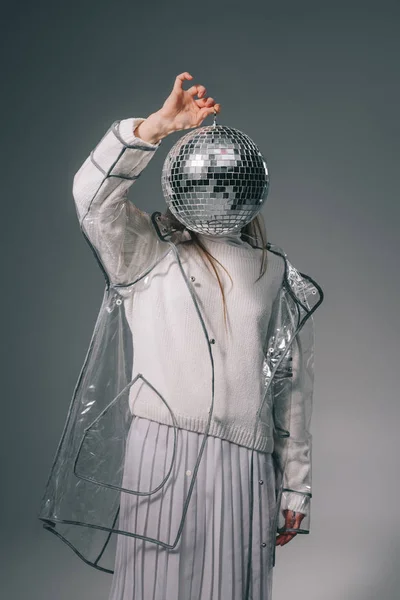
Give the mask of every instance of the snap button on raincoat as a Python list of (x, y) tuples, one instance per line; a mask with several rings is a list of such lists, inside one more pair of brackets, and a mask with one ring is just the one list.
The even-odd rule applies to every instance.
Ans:
[[(44, 527), (68, 544), (76, 554), (90, 566), (113, 574), (116, 535), (128, 535), (144, 539), (169, 549), (175, 548), (179, 540), (212, 420), (214, 405), (214, 382), (213, 339), (209, 334), (191, 282), (182, 265), (178, 246), (191, 234), (188, 230), (178, 231), (160, 211), (148, 216), (127, 200), (128, 189), (138, 177), (159, 145), (149, 144), (137, 138), (121, 137), (121, 127), (127, 122), (115, 121), (75, 176), (74, 193), (81, 230), (105, 276), (106, 286), (97, 319), (84, 362), (75, 387), (62, 434), (46, 484), (38, 515)], [(204, 384), (204, 393), (209, 399), (199, 413), (207, 422), (199, 454), (193, 461), (191, 478), (179, 527), (166, 539), (144, 536), (133, 523), (130, 531), (117, 529), (121, 492), (142, 495), (156, 494), (168, 483), (176, 455), (176, 422), (172, 399), (163, 397), (152, 383), (151, 376), (135, 369), (135, 325), (128, 321), (126, 308), (139, 293), (149, 295), (158, 278), (151, 275), (162, 272), (166, 277), (172, 265), (179, 270), (188, 303), (204, 336), (204, 353), (193, 357), (187, 340), (188, 369), (198, 361), (208, 361), (210, 377)], [(280, 247), (268, 242), (267, 249), (281, 257), (285, 268), (283, 282), (273, 303), (263, 355), (264, 359), (261, 373), (264, 395), (257, 412), (253, 441), (259, 432), (273, 440), (273, 454), (276, 476), (276, 509), (272, 519), (268, 544), (271, 567), (275, 564), (275, 534), (285, 530), (282, 507), (288, 498), (305, 508), (306, 515), (296, 532), (305, 534), (310, 532), (311, 464), (312, 438), (310, 427), (313, 399), (314, 365), (314, 329), (313, 314), (323, 300), (323, 290), (311, 277), (297, 270)], [(129, 391), (137, 383), (150, 387), (170, 418), (170, 423), (175, 429), (175, 447), (165, 475), (155, 482), (152, 489), (127, 489), (122, 487), (126, 443), (133, 416), (129, 402)], [(153, 232), (150, 239), (146, 232), (150, 226)], [(190, 394), (190, 389), (183, 389), (182, 394)]]

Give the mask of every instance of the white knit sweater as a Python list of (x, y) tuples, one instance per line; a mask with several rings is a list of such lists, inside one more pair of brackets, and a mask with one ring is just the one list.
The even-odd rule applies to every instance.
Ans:
[[(266, 274), (255, 284), (260, 268), (260, 254), (241, 242), (238, 246), (223, 242), (207, 239), (206, 246), (231, 274), (233, 285), (224, 271), (220, 272), (225, 292), (228, 322), (232, 330), (225, 333), (221, 294), (215, 277), (201, 263), (193, 248), (187, 251), (179, 246), (186, 276), (195, 278), (192, 284), (207, 328), (209, 339), (216, 340), (212, 346), (215, 374), (214, 410), (209, 433), (247, 447), (252, 446), (256, 413), (262, 399), (262, 373), (263, 353), (271, 307), (283, 274), (281, 261), (275, 256), (271, 257)], [(134, 374), (142, 373), (166, 400), (173, 411), (179, 427), (193, 431), (204, 432), (208, 421), (208, 410), (211, 406), (211, 366), (205, 337), (191, 298), (172, 254), (153, 270), (147, 279), (144, 294), (140, 291), (127, 297), (125, 303), (128, 321), (132, 329), (135, 342)], [(140, 380), (131, 387), (130, 403), (132, 413), (164, 423), (172, 424), (170, 413), (154, 391)], [(265, 431), (259, 433), (255, 448), (269, 453), (273, 448), (273, 439)]]
[[(257, 409), (262, 401), (262, 374), (263, 354), (272, 304), (282, 282), (284, 267), (284, 259), (267, 250), (267, 270), (261, 279), (254, 283), (260, 273), (262, 251), (241, 240), (239, 233), (222, 237), (199, 235), (205, 245), (230, 273), (233, 285), (225, 271), (217, 264), (225, 294), (228, 332), (224, 325), (222, 297), (215, 274), (209, 270), (196, 250), (184, 243), (177, 245), (184, 269), (196, 295), (209, 337), (215, 341), (212, 346), (215, 373), (214, 408), (209, 434), (252, 448)], [(140, 372), (167, 401), (180, 427), (203, 433), (206, 429), (212, 396), (211, 379), (212, 370), (206, 339), (191, 298), (172, 252), (153, 269), (142, 286), (138, 285), (134, 294), (128, 293), (124, 303), (128, 322), (133, 334), (134, 346), (133, 376)], [(109, 232), (106, 219), (101, 222), (101, 233), (98, 219), (84, 218), (84, 229), (112, 277), (118, 270), (121, 277), (121, 246), (116, 231), (117, 217), (122, 215), (125, 226), (124, 241), (126, 254), (128, 231), (130, 253), (129, 261), (124, 255), (124, 264), (134, 265), (139, 273), (146, 265), (146, 258), (152, 255), (155, 246), (161, 247), (166, 243), (158, 241), (149, 213), (140, 211), (125, 196), (135, 179), (115, 179), (112, 191), (104, 186), (93, 196), (109, 168), (114, 164), (114, 172), (139, 175), (154, 155), (161, 142), (153, 145), (135, 137), (133, 131), (144, 118), (130, 118), (119, 122), (119, 134), (124, 143), (139, 146), (126, 151), (124, 166), (117, 161), (123, 145), (110, 129), (92, 152), (93, 162), (89, 156), (75, 176), (73, 191), (79, 220), (85, 216), (90, 204), (92, 212), (101, 210), (109, 216)], [(129, 402), (132, 413), (163, 423), (172, 424), (170, 413), (153, 389), (140, 379), (130, 389)], [(259, 428), (255, 449), (270, 453), (273, 448), (272, 430)], [(110, 244), (115, 245), (114, 252), (110, 252)]]

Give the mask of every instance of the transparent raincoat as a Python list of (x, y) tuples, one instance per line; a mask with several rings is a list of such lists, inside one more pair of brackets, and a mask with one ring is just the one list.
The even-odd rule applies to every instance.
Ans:
[[(142, 117), (114, 122), (76, 174), (74, 181), (74, 193), (81, 230), (94, 254), (106, 280), (104, 294), (88, 350), (73, 394), (64, 428), (46, 484), (38, 515), (46, 529), (59, 537), (88, 565), (113, 574), (117, 535), (130, 535), (173, 549), (178, 544), (211, 423), (214, 417), (214, 374), (213, 345), (178, 247), (191, 233), (176, 230), (166, 216), (156, 211), (151, 215), (141, 211), (127, 199), (128, 190), (152, 157), (160, 143), (153, 145), (135, 137), (132, 132)], [(315, 280), (294, 268), (283, 249), (268, 242), (267, 249), (281, 256), (285, 266), (283, 282), (273, 303), (263, 355), (262, 380), (264, 395), (258, 410), (252, 445), (252, 461), (258, 434), (268, 437), (273, 454), (276, 477), (276, 506), (269, 531), (269, 557), (271, 568), (275, 563), (275, 533), (287, 530), (282, 507), (293, 506), (305, 515), (297, 532), (305, 534), (310, 532), (311, 466), (311, 421), (314, 374), (314, 332), (313, 313), (323, 300), (323, 292)], [(141, 353), (139, 336), (143, 334), (149, 319), (162, 318), (152, 311), (152, 299), (157, 292), (158, 282), (174, 269), (180, 273), (181, 287), (171, 290), (176, 311), (189, 306), (198, 321), (199, 333), (204, 339), (204, 354), (194, 356), (189, 339), (175, 331), (184, 346), (187, 362), (180, 378), (183, 397), (190, 393), (190, 372), (201, 363), (205, 369), (204, 392), (208, 400), (198, 414), (207, 423), (198, 456), (193, 457), (193, 477), (187, 484), (184, 508), (179, 526), (171, 529), (169, 539), (159, 539), (157, 530), (148, 522), (146, 532), (138, 521), (128, 530), (119, 529), (120, 494), (158, 495), (169, 482), (176, 455), (176, 419), (174, 411), (174, 399), (162, 396), (154, 382), (155, 375), (146, 369), (149, 357)], [(151, 489), (141, 489), (140, 480), (134, 484), (124, 477), (125, 447), (134, 415), (133, 392), (138, 385), (149, 387), (164, 411), (163, 422), (174, 426), (175, 440), (173, 451), (166, 456)], [(173, 357), (164, 356), (159, 359), (168, 362), (173, 373)], [(157, 349), (157, 339), (154, 339), (154, 353)], [(250, 498), (251, 514), (254, 501)]]

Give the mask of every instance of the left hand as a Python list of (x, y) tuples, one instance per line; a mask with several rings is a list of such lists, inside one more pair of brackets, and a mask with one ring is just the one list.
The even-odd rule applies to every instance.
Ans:
[[(285, 527), (293, 529), (293, 528), (298, 529), (302, 520), (303, 520), (306, 515), (303, 513), (297, 512), (288, 509), (284, 509), (283, 513), (285, 517)], [(283, 546), (294, 538), (298, 534), (295, 532), (284, 532), (279, 534), (276, 538), (276, 546), (279, 545)]]

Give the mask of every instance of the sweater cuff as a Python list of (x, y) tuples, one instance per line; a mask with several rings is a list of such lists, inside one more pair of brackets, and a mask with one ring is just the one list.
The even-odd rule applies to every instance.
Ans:
[(293, 511), (300, 512), (304, 514), (308, 514), (310, 506), (310, 496), (300, 493), (302, 492), (287, 491), (283, 491), (282, 496), (281, 505), (281, 509), (289, 509)]
[(119, 134), (126, 144), (131, 145), (135, 144), (135, 145), (150, 149), (156, 149), (161, 145), (162, 140), (160, 140), (155, 144), (150, 143), (140, 138), (135, 136), (133, 132), (136, 127), (146, 119), (139, 117), (133, 117), (129, 118), (120, 120), (119, 125)]

